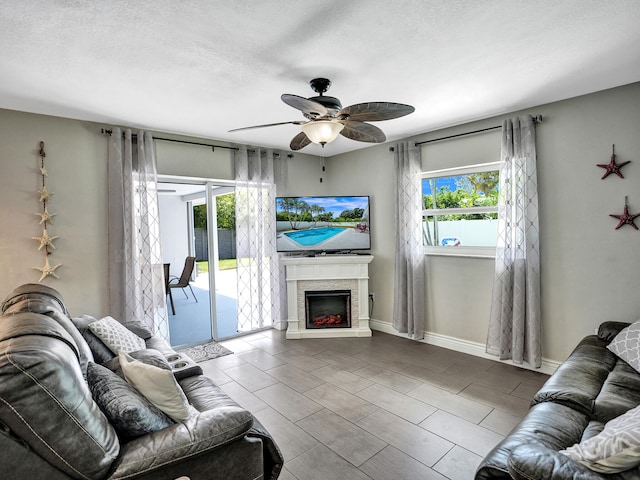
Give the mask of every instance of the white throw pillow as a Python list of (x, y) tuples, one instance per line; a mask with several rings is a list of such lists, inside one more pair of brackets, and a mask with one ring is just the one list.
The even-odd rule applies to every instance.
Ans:
[(198, 412), (189, 403), (184, 393), (176, 380), (173, 371), (142, 363), (121, 350), (119, 357), (120, 365), (126, 380), (150, 402), (170, 417), (177, 422), (187, 419)]
[(609, 350), (621, 359), (626, 362), (637, 371), (640, 372), (640, 321), (637, 321), (620, 331), (614, 338), (607, 347)]
[(146, 349), (146, 344), (144, 340), (129, 330), (123, 325), (112, 317), (108, 316), (94, 322), (90, 323), (88, 327), (113, 353), (117, 354), (121, 351), (128, 352)]
[(640, 465), (640, 405), (628, 411), (624, 414), (608, 422), (601, 433), (587, 440), (559, 452), (583, 464), (592, 470), (602, 473), (615, 473), (625, 471)]

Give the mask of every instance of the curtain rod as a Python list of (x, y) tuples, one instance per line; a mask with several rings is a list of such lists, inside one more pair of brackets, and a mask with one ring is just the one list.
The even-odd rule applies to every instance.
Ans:
[[(159, 137), (154, 136), (153, 139), (158, 140), (179, 143), (195, 145), (211, 147), (214, 152), (216, 148), (220, 148), (234, 150), (239, 150), (239, 148), (235, 147), (226, 146), (211, 144), (196, 142), (182, 140)], [(104, 129), (100, 129), (102, 134), (111, 135), (113, 131), (110, 129)], [(132, 134), (132, 138), (137, 138), (137, 134)]]
[[(489, 127), (482, 129), (477, 130), (464, 133), (457, 134), (439, 138), (428, 140), (420, 142), (416, 142), (415, 146), (449, 139), (454, 138), (476, 134), (503, 128), (501, 124), (497, 126)], [(542, 115), (537, 115), (532, 117), (534, 123), (542, 123)]]
[[(238, 147), (225, 146), (219, 145), (211, 144), (189, 141), (174, 139), (159, 137), (153, 137), (154, 140), (158, 140), (170, 142), (202, 146), (211, 147), (213, 152), (216, 148), (220, 148), (232, 150), (239, 151)], [(112, 129), (103, 129), (101, 129), (101, 134), (112, 135)], [(292, 154), (287, 154), (287, 158), (292, 158), (295, 156)], [(137, 138), (137, 134), (132, 134), (132, 138)], [(274, 155), (279, 157), (281, 155), (278, 153), (274, 153)], [(255, 152), (255, 150), (246, 150), (249, 152)]]
[[(414, 143), (416, 147), (420, 145), (454, 138), (476, 134), (494, 130), (501, 129), (503, 125), (494, 126), (468, 132), (452, 135), (428, 140)], [(542, 123), (542, 115), (537, 115), (532, 117), (535, 124), (536, 123)]]

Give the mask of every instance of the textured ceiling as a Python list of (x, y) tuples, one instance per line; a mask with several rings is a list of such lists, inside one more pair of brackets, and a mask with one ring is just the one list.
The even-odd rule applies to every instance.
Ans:
[[(230, 133), (230, 128), (303, 119), (301, 113), (280, 101), (282, 92), (308, 97), (316, 95), (307, 84), (313, 77), (328, 77), (333, 83), (327, 94), (341, 99), (343, 106), (370, 101), (409, 103), (417, 110), (407, 117), (376, 123), (391, 141), (415, 134), (622, 85), (640, 81), (640, 1), (636, 0), (318, 0), (190, 1), (160, 0), (98, 1), (66, 0), (5, 0), (0, 3), (0, 108), (11, 109), (221, 140), (286, 149), (300, 126), (288, 125)], [(370, 145), (340, 137), (325, 147), (324, 155), (330, 156)], [(311, 145), (302, 152), (321, 154), (320, 146)]]

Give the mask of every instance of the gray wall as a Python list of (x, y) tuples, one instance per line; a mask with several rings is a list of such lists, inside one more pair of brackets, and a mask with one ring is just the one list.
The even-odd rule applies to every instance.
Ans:
[[(529, 109), (525, 113), (544, 115), (544, 123), (537, 127), (538, 176), (540, 217), (543, 333), (543, 357), (556, 361), (563, 360), (582, 336), (593, 333), (599, 323), (606, 320), (634, 321), (640, 318), (640, 296), (636, 294), (640, 281), (640, 233), (629, 226), (614, 231), (617, 222), (608, 215), (622, 212), (626, 194), (632, 213), (640, 212), (640, 82), (630, 85)], [(330, 158), (328, 164), (330, 193), (369, 194), (372, 198), (372, 236), (374, 260), (370, 266), (370, 291), (376, 292), (375, 319), (389, 323), (392, 313), (394, 242), (393, 157), (387, 144)], [(431, 333), (478, 344), (485, 344), (490, 306), (493, 260), (429, 256), (425, 307), (428, 313), (427, 329)], [(496, 160), (500, 147), (500, 131), (423, 146), (423, 167), (427, 170)], [(414, 140), (426, 140), (501, 124), (502, 116), (418, 136)], [(624, 180), (614, 176), (601, 180), (603, 170), (596, 163), (608, 163), (614, 143), (619, 161), (632, 160), (631, 164), (623, 168)], [(353, 177), (362, 178), (363, 182), (353, 182)]]
[[(542, 264), (543, 356), (556, 362), (565, 358), (581, 336), (591, 333), (602, 320), (634, 321), (640, 317), (640, 297), (636, 293), (640, 278), (640, 233), (628, 226), (614, 231), (616, 221), (607, 215), (621, 212), (627, 194), (632, 213), (640, 210), (640, 83), (529, 109), (528, 113), (544, 115), (545, 122), (537, 128)], [(98, 133), (103, 125), (0, 109), (0, 266), (0, 297), (21, 283), (37, 281), (39, 274), (31, 267), (43, 265), (43, 258), (33, 237), (42, 234), (38, 222), (38, 142), (45, 140), (49, 175), (47, 185), (54, 194), (49, 209), (57, 215), (50, 233), (58, 235), (54, 259), (64, 265), (59, 269), (61, 280), (48, 278), (43, 282), (61, 291), (72, 314), (86, 313), (99, 316), (108, 314), (107, 251), (107, 139)], [(319, 158), (297, 152), (293, 159), (284, 159), (278, 183), (278, 195), (310, 195), (333, 194), (370, 195), (373, 253), (376, 257), (370, 266), (370, 291), (376, 292), (375, 318), (381, 325), (390, 325), (392, 310), (394, 241), (393, 158), (388, 144), (327, 158), (327, 172), (321, 174)], [(425, 298), (429, 333), (466, 342), (483, 344), (486, 336), (493, 269), (493, 261), (484, 259), (435, 257), (428, 257), (429, 276)], [(233, 165), (229, 151), (157, 142), (159, 173), (226, 179), (233, 179)], [(424, 149), (425, 169), (472, 163), (495, 154), (498, 136), (473, 136)], [(614, 143), (620, 161), (633, 160), (623, 171), (625, 180), (612, 177), (601, 181), (602, 170), (594, 164), (608, 162)], [(413, 137), (419, 141), (499, 124), (503, 116)]]

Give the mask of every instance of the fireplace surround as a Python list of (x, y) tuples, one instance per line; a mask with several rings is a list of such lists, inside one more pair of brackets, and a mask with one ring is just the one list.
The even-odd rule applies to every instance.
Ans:
[[(368, 287), (368, 265), (374, 258), (370, 255), (322, 255), (313, 257), (299, 256), (282, 257), (281, 260), (286, 270), (287, 298), (287, 339), (342, 337), (371, 337), (371, 330), (369, 326)], [(319, 328), (306, 322), (308, 292), (330, 295), (330, 292), (349, 292), (349, 301), (350, 325), (323, 325)]]

